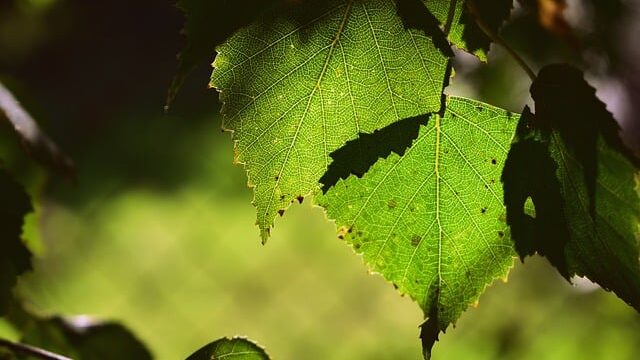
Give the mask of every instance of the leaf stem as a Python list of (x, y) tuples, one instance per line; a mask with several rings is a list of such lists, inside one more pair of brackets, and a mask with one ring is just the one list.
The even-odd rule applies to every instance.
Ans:
[(0, 346), (8, 349), (14, 352), (32, 356), (44, 360), (72, 360), (72, 359), (61, 355), (50, 352), (49, 351), (25, 344), (13, 342), (5, 339), (0, 338)]
[(470, 14), (480, 29), (494, 42), (502, 46), (519, 65), (529, 77), (531, 81), (535, 81), (536, 77), (535, 73), (525, 61), (512, 47), (507, 44), (501, 36), (494, 31), (490, 29), (482, 19), (478, 11), (475, 0), (466, 0), (466, 6)]
[(445, 25), (443, 31), (446, 36), (448, 36), (452, 27), (455, 14), (456, 4), (457, 6), (457, 0), (451, 0), (449, 8)]
[[(440, 108), (438, 113), (442, 118), (446, 110), (446, 106), (447, 96), (445, 93), (445, 89), (449, 86), (452, 74), (453, 68), (453, 62), (452, 58), (447, 58), (446, 68), (441, 91)], [(455, 14), (457, 0), (451, 0), (450, 5), (448, 10), (447, 19), (443, 31), (443, 32), (447, 38), (451, 30)]]

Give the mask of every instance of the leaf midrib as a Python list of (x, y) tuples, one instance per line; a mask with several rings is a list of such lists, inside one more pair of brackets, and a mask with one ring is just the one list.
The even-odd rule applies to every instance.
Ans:
[[(336, 34), (329, 47), (329, 52), (326, 58), (321, 72), (317, 79), (316, 84), (312, 90), (303, 113), (296, 127), (296, 131), (288, 149), (272, 190), (272, 197), (270, 195), (264, 215), (265, 219), (272, 205), (275, 193), (282, 178), (282, 174), (289, 160), (290, 154), (295, 145), (303, 123), (308, 114), (310, 105), (316, 92), (319, 88), (326, 72), (329, 63), (332, 58), (336, 45), (339, 41), (344, 29), (353, 5), (353, 0), (348, 0), (343, 18)], [(323, 139), (324, 145), (326, 149), (326, 139)], [(325, 157), (329, 155), (325, 150)], [(299, 194), (303, 196), (307, 194)], [(324, 106), (321, 101), (321, 106)]]

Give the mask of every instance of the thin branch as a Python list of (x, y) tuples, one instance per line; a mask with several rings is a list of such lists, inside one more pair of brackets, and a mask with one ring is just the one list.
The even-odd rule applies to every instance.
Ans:
[(35, 357), (39, 359), (46, 360), (73, 360), (67, 357), (44, 350), (30, 345), (19, 343), (12, 342), (8, 340), (0, 338), (0, 346), (8, 349), (14, 352)]
[(74, 168), (73, 161), (61, 151), (58, 147), (40, 128), (37, 123), (29, 113), (23, 108), (19, 102), (7, 88), (0, 81), (0, 119), (3, 113), (18, 135), (21, 139), (27, 153), (42, 163), (69, 177), (73, 177), (74, 173)]
[(502, 46), (519, 65), (529, 77), (531, 81), (535, 81), (536, 77), (535, 73), (524, 60), (512, 47), (507, 44), (501, 36), (494, 31), (490, 29), (480, 16), (476, 5), (475, 0), (467, 0), (466, 5), (470, 15), (471, 15), (478, 26), (492, 41)]

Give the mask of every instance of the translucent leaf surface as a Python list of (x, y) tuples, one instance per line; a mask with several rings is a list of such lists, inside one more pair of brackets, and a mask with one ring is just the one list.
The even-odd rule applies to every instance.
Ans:
[(255, 202), (258, 212), (258, 223), (265, 241), (277, 213), (282, 214), (292, 201), (311, 193), (319, 187), (318, 181), (330, 163), (329, 154), (362, 133), (368, 133), (402, 119), (439, 110), (441, 93), (447, 61), (423, 32), (405, 29), (395, 9), (395, 2), (384, 0), (335, 0), (331, 1), (308, 1), (276, 7), (252, 25), (241, 30), (218, 48), (211, 84), (221, 92), (225, 128), (234, 132), (235, 146), (235, 161), (246, 165), (250, 185), (255, 187)]
[(339, 182), (319, 199), (319, 204), (327, 209), (329, 218), (334, 219), (339, 229), (339, 237), (344, 238), (364, 259), (371, 269), (381, 274), (398, 288), (401, 293), (410, 295), (423, 309), (428, 319), (423, 326), (423, 340), (427, 353), (440, 332), (444, 330), (471, 304), (477, 301), (484, 288), (496, 278), (505, 276), (513, 261), (513, 246), (508, 237), (500, 178), (517, 119), (506, 111), (475, 101), (458, 98), (449, 98), (444, 118), (433, 114), (412, 145), (402, 156), (393, 154), (377, 163), (361, 178), (353, 176)]

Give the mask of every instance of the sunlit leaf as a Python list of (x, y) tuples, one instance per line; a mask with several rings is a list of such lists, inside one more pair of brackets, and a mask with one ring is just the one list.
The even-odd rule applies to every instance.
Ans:
[(442, 87), (447, 60), (422, 31), (406, 30), (396, 12), (394, 1), (383, 0), (334, 0), (330, 1), (312, 1), (286, 5), (274, 9), (250, 26), (241, 30), (219, 48), (211, 83), (222, 93), (224, 128), (234, 132), (236, 162), (246, 164), (250, 186), (255, 187), (255, 202), (258, 212), (257, 222), (265, 241), (277, 213), (282, 214), (293, 200), (303, 197), (319, 189), (318, 181), (331, 161), (329, 154), (362, 133), (368, 133), (402, 119), (439, 110)]
[(425, 351), (429, 352), (439, 333), (456, 320), (467, 307), (477, 301), (486, 286), (499, 277), (505, 277), (512, 263), (515, 253), (507, 232), (500, 176), (518, 118), (503, 110), (475, 101), (458, 98), (449, 98), (444, 118), (433, 114), (412, 145), (402, 156), (393, 154), (377, 163), (361, 178), (353, 176), (339, 182), (318, 200), (339, 228), (339, 236), (347, 241), (364, 259), (371, 269), (381, 274), (396, 286), (401, 293), (410, 295), (423, 309), (428, 319), (422, 328)]

